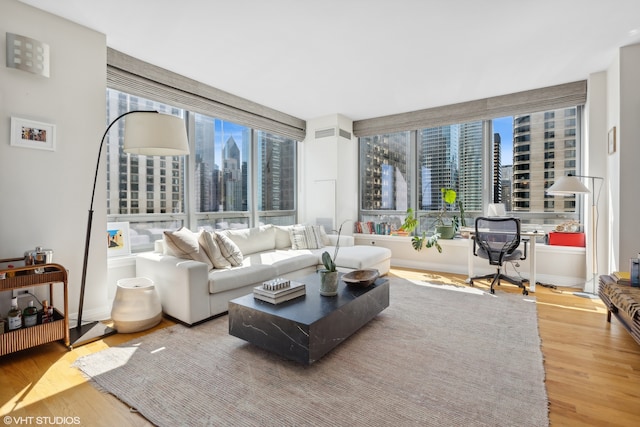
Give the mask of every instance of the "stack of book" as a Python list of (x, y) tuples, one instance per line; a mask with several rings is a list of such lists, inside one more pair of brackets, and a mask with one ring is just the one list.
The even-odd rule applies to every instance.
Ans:
[(617, 284), (630, 286), (631, 284), (630, 276), (630, 272), (620, 271), (617, 271), (613, 272), (612, 276), (615, 280)]
[(306, 291), (305, 284), (291, 281), (284, 279), (276, 279), (265, 282), (261, 285), (254, 287), (253, 294), (255, 299), (258, 299), (273, 304), (278, 304), (305, 295)]

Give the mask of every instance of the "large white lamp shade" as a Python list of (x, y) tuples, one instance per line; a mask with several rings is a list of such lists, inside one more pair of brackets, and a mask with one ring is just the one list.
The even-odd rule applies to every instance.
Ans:
[(123, 150), (128, 153), (155, 156), (168, 156), (185, 155), (189, 154), (189, 149), (184, 120), (178, 117), (162, 113), (152, 114), (145, 112), (135, 112), (127, 116), (125, 124), (124, 145)]
[(547, 194), (554, 195), (569, 196), (569, 195), (590, 193), (590, 190), (581, 182), (579, 178), (575, 176), (570, 175), (568, 176), (563, 176), (559, 179), (550, 187), (546, 191)]

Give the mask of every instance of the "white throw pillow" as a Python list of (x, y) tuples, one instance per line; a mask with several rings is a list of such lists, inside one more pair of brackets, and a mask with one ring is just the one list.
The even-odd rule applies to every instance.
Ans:
[(173, 231), (164, 231), (164, 237), (165, 243), (173, 254), (177, 257), (185, 259), (190, 259), (208, 264), (209, 269), (213, 268), (213, 263), (205, 252), (200, 249), (199, 239), (200, 233), (195, 233), (185, 227), (181, 227), (179, 230)]
[(275, 226), (274, 228), (276, 232), (275, 239), (275, 249), (284, 249), (291, 248), (291, 243), (290, 232), (293, 226)]
[(316, 249), (325, 247), (321, 236), (320, 226), (295, 226), (291, 228), (290, 235), (292, 245), (292, 249)]
[(220, 248), (215, 237), (215, 233), (213, 232), (203, 231), (200, 236), (199, 243), (202, 249), (207, 255), (211, 261), (214, 268), (219, 269), (231, 268), (231, 264), (222, 254)]
[(221, 252), (224, 257), (230, 262), (232, 266), (238, 266), (242, 264), (243, 259), (243, 255), (238, 246), (228, 237), (218, 232), (215, 232), (217, 242)]

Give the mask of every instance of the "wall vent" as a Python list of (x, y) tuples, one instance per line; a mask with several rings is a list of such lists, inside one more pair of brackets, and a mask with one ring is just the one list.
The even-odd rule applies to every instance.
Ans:
[(324, 129), (316, 130), (315, 134), (315, 138), (318, 139), (322, 138), (335, 136), (335, 132), (336, 128), (326, 128), (328, 129)]
[(351, 132), (340, 128), (334, 127), (330, 127), (332, 128), (321, 129), (315, 130), (315, 138), (318, 139), (329, 137), (333, 137), (337, 135), (348, 140), (351, 140)]
[(349, 140), (351, 140), (351, 133), (343, 129), (339, 129), (339, 136)]

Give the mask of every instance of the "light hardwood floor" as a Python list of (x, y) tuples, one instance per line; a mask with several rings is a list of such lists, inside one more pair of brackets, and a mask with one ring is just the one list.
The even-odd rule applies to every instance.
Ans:
[[(535, 293), (544, 360), (547, 390), (550, 402), (550, 418), (552, 426), (640, 426), (640, 347), (614, 318), (611, 324), (606, 324), (606, 310), (600, 300), (575, 296), (577, 289), (563, 288), (551, 289), (538, 286)], [(170, 321), (164, 320), (155, 329), (137, 334), (120, 334), (68, 351), (57, 342), (0, 357), (0, 414), (4, 425), (46, 425), (46, 421), (59, 425), (108, 426), (118, 425), (137, 426), (150, 425), (147, 421), (111, 395), (98, 391), (71, 365), (77, 357), (120, 344), (157, 329), (172, 325)], [(393, 268), (391, 274), (409, 279), (465, 286), (465, 276), (405, 269)], [(506, 284), (498, 288), (496, 292), (520, 292), (519, 288)], [(481, 283), (475, 283), (478, 288), (489, 288)]]

